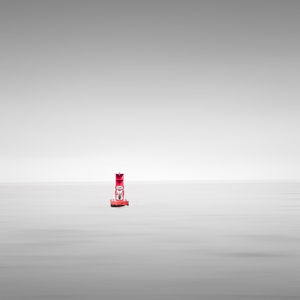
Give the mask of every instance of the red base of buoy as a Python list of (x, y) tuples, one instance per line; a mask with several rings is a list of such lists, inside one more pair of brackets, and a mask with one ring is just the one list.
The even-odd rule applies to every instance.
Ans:
[(129, 205), (129, 201), (125, 200), (110, 200), (111, 207), (117, 207)]

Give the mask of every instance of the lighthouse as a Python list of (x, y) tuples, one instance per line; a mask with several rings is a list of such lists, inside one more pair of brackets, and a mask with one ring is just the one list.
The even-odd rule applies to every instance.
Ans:
[(129, 202), (125, 199), (124, 186), (124, 174), (118, 173), (119, 174), (115, 174), (115, 198), (110, 200), (111, 207), (117, 207), (122, 206), (129, 205)]

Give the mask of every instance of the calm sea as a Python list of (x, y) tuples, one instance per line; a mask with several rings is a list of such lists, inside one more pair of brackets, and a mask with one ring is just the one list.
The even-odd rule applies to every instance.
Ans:
[(114, 208), (109, 207), (109, 200), (113, 193), (113, 184), (0, 184), (0, 300), (56, 300), (61, 299), (100, 300), (121, 299), (125, 300), (158, 299), (249, 300), (300, 299), (300, 183), (285, 182), (198, 182), (132, 183), (128, 182), (126, 186), (127, 198), (130, 202), (130, 207)]

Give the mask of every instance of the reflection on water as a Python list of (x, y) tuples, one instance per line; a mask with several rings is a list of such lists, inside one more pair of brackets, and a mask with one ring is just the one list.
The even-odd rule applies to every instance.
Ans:
[(247, 299), (300, 299), (300, 251), (300, 183), (187, 183), (127, 184), (127, 196), (130, 201), (130, 207), (116, 208), (109, 207), (109, 200), (113, 192), (113, 186), (106, 184), (78, 184), (0, 185), (0, 300), (83, 299), (218, 299), (222, 300)]

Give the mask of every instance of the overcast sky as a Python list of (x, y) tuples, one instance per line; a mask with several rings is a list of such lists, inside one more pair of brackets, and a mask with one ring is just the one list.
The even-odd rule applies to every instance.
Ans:
[(300, 179), (300, 94), (299, 90), (300, 66), (299, 53), (300, 1), (253, 0), (245, 1), (190, 1), (186, 0), (132, 1), (125, 0), (91, 1), (61, 1), (0, 0), (0, 181), (66, 181), (111, 180), (114, 172), (121, 171), (131, 180), (164, 179)]

